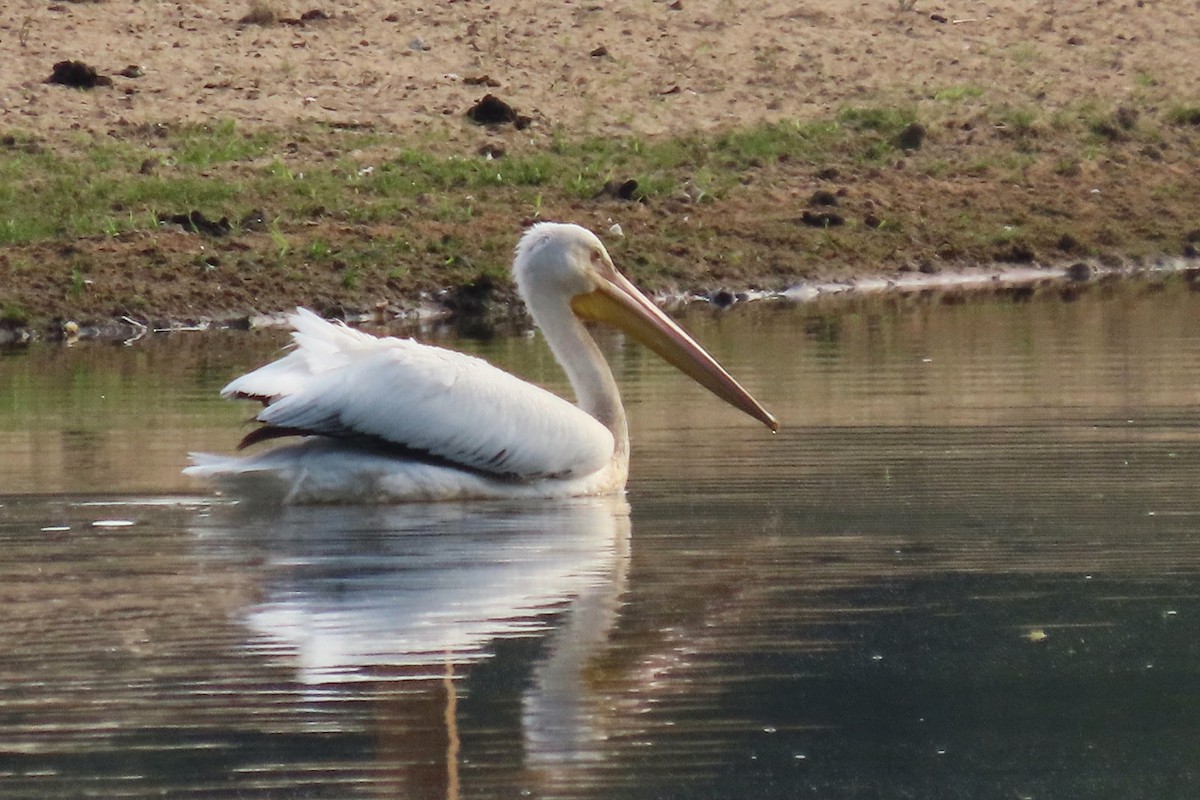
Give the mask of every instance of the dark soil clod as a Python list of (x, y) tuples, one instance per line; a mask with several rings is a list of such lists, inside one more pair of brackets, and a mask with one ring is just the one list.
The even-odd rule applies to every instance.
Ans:
[(516, 122), (518, 115), (512, 106), (494, 95), (489, 93), (473, 105), (467, 112), (467, 117), (478, 124), (487, 125), (497, 125)]
[(625, 201), (645, 202), (645, 195), (639, 191), (639, 184), (634, 178), (622, 181), (611, 180), (606, 182), (603, 188), (597, 193), (597, 197), (610, 197)]
[[(278, 22), (283, 25), (298, 26), (302, 27), (310, 23), (319, 23), (328, 21), (333, 19), (332, 15), (320, 9), (313, 9), (303, 12), (299, 17), (293, 18), (279, 18)], [(241, 21), (246, 24), (248, 17), (244, 17)]]
[(492, 302), (497, 292), (497, 286), (495, 280), (487, 274), (481, 274), (469, 283), (458, 286), (448, 290), (440, 299), (443, 306), (455, 315), (461, 317), (482, 317), (490, 311)]
[(259, 209), (254, 209), (239, 220), (237, 227), (244, 231), (261, 231), (267, 229), (267, 222), (268, 218), (266, 213)]
[(506, 154), (506, 149), (502, 144), (494, 142), (486, 142), (477, 149), (478, 154), (486, 158), (496, 159), (501, 158)]
[(1023, 242), (1014, 242), (995, 253), (995, 257), (997, 261), (1004, 263), (1029, 264), (1036, 260), (1036, 254), (1032, 247)]
[(708, 298), (710, 303), (717, 308), (728, 308), (735, 304), (738, 300), (737, 295), (727, 290), (723, 289), (711, 293)]
[(47, 79), (47, 83), (64, 85), (77, 88), (90, 89), (100, 86), (110, 86), (114, 83), (110, 77), (98, 73), (96, 69), (82, 61), (64, 60), (54, 64), (51, 76)]
[(897, 136), (896, 140), (899, 147), (904, 150), (915, 150), (920, 149), (928, 130), (921, 124), (917, 122), (913, 122), (903, 129)]
[(43, 152), (44, 148), (36, 140), (21, 138), (10, 134), (8, 135), (0, 136), (0, 149), (17, 151), (33, 155)]
[(1185, 234), (1182, 254), (1188, 258), (1195, 258), (1200, 257), (1200, 229), (1194, 229)]
[(1059, 250), (1065, 253), (1079, 252), (1082, 248), (1080, 243), (1071, 233), (1063, 233), (1055, 244)]
[(218, 220), (211, 220), (198, 210), (194, 210), (187, 214), (161, 214), (156, 218), (160, 224), (177, 224), (190, 231), (216, 237), (227, 236), (232, 230), (232, 225), (227, 217), (222, 217)]
[(833, 192), (826, 190), (817, 190), (809, 197), (808, 204), (811, 207), (824, 206), (834, 206), (838, 205), (838, 198)]
[(1076, 262), (1067, 267), (1066, 274), (1069, 280), (1077, 282), (1086, 282), (1093, 276), (1093, 268), (1084, 262)]
[(619, 184), (616, 188), (615, 194), (618, 199), (625, 200), (631, 200), (635, 199), (638, 193), (638, 182), (632, 178)]
[(845, 218), (841, 215), (835, 212), (827, 211), (822, 211), (816, 212), (807, 210), (802, 213), (801, 222), (806, 226), (821, 228), (827, 228), (840, 226), (845, 223)]

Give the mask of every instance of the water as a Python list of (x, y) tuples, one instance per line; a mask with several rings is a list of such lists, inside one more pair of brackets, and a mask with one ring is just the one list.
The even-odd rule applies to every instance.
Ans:
[[(782, 421), (775, 437), (617, 337), (604, 341), (624, 387), (636, 445), (627, 498), (554, 503), (242, 511), (177, 476), (188, 449), (232, 449), (250, 409), (214, 399), (223, 381), (274, 353), (280, 334), (183, 335), (122, 345), (30, 348), (0, 357), (0, 796), (55, 797), (522, 797), (1117, 798), (1194, 796), (1200, 780), (1200, 293), (1140, 284), (1024, 303), (881, 302), (688, 314), (685, 322)], [(560, 390), (563, 385), (539, 339), (523, 337), (461, 344)]]

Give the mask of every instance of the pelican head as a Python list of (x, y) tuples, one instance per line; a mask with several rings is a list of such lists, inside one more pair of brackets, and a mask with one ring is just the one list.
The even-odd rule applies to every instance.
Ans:
[[(530, 227), (517, 244), (513, 270), (519, 293), (553, 345), (551, 332), (581, 321), (609, 324), (621, 329), (726, 402), (767, 425), (773, 432), (779, 429), (778, 421), (766, 410), (696, 342), (616, 269), (603, 243), (593, 233), (577, 225), (545, 222)], [(576, 359), (558, 352), (560, 362), (568, 365)], [(571, 376), (578, 392), (580, 382)]]

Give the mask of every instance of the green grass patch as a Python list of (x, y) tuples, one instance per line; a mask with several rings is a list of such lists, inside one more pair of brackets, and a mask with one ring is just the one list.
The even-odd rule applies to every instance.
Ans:
[(887, 135), (894, 135), (918, 119), (914, 109), (891, 107), (845, 107), (838, 113), (838, 121), (845, 127), (853, 131), (871, 131)]
[(1166, 118), (1169, 123), (1176, 125), (1181, 125), (1200, 126), (1200, 105), (1194, 104), (1177, 104), (1168, 109), (1166, 114)]
[(215, 123), (185, 127), (173, 133), (167, 141), (168, 163), (201, 168), (237, 161), (248, 160), (266, 155), (278, 145), (273, 134), (263, 132), (245, 133), (239, 130), (233, 120), (222, 120)]
[(15, 327), (23, 327), (29, 323), (30, 317), (28, 313), (22, 306), (12, 303), (4, 303), (0, 308), (0, 325)]
[(983, 89), (979, 87), (968, 85), (959, 85), (946, 87), (935, 91), (933, 95), (934, 100), (945, 103), (960, 103), (981, 97), (984, 93)]
[[(494, 195), (539, 213), (545, 196), (593, 200), (612, 185), (637, 180), (637, 197), (651, 199), (685, 193), (695, 198), (714, 200), (738, 185), (742, 172), (790, 158), (821, 162), (843, 151), (865, 153), (868, 160), (880, 158), (892, 148), (885, 139), (916, 118), (912, 111), (883, 108), (849, 108), (835, 121), (775, 122), (708, 136), (691, 135), (667, 139), (593, 137), (574, 140), (559, 137), (539, 151), (514, 150), (499, 159), (449, 152), (443, 143), (397, 147), (397, 140), (380, 134), (321, 129), (310, 136), (321, 143), (322, 158), (308, 160), (275, 131), (244, 131), (230, 120), (204, 125), (137, 127), (126, 140), (76, 138), (61, 147), (40, 147), (8, 136), (0, 153), (0, 243), (14, 244), (99, 235), (112, 237), (131, 230), (154, 229), (160, 216), (201, 212), (210, 219), (240, 219), (253, 210), (263, 210), (283, 228), (306, 220), (327, 217), (361, 224), (395, 219), (419, 207), (450, 223), (472, 220), (474, 204)], [(324, 158), (327, 152), (355, 153), (354, 158)], [(280, 255), (292, 251), (273, 231)], [(303, 133), (287, 141), (309, 141)]]

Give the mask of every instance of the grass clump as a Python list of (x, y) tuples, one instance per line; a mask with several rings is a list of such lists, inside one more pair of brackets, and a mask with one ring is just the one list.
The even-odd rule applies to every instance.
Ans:
[(260, 0), (256, 0), (250, 4), (246, 13), (238, 20), (239, 24), (246, 25), (270, 26), (275, 24), (279, 18), (273, 7), (267, 3)]
[(901, 108), (883, 107), (846, 107), (839, 112), (838, 121), (845, 127), (853, 131), (871, 131), (887, 135), (893, 135), (918, 120), (914, 110)]
[(984, 93), (983, 89), (979, 87), (968, 85), (955, 86), (945, 87), (936, 91), (933, 95), (934, 100), (945, 103), (959, 103), (981, 97)]
[(1166, 118), (1169, 123), (1176, 125), (1181, 125), (1200, 126), (1200, 105), (1188, 104), (1177, 104), (1167, 111)]
[(0, 309), (0, 325), (8, 327), (24, 327), (28, 325), (30, 321), (30, 315), (20, 304), (6, 303)]

